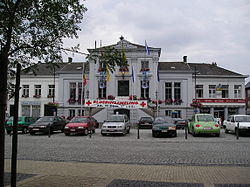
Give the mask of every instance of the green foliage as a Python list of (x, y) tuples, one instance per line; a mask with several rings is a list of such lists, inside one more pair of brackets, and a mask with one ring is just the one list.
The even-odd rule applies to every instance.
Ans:
[(99, 62), (101, 65), (101, 67), (106, 67), (113, 73), (115, 70), (115, 66), (126, 67), (128, 66), (124, 50), (119, 50), (111, 46), (112, 47), (104, 47), (97, 49), (88, 55), (87, 58), (88, 61), (93, 61), (96, 63), (99, 58)]
[[(8, 55), (9, 63), (14, 65), (14, 62), (18, 62), (25, 66), (43, 59), (46, 62), (57, 62), (61, 61), (61, 53), (63, 50), (63, 38), (72, 38), (77, 37), (77, 33), (80, 29), (79, 25), (83, 19), (83, 15), (87, 9), (81, 4), (79, 0), (16, 0), (14, 1), (4, 0), (0, 2), (0, 29), (1, 55)], [(77, 50), (74, 47), (70, 50)]]

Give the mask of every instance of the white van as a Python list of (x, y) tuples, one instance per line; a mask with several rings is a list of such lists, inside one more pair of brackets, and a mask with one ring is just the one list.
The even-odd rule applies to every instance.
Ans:
[(223, 125), (225, 129), (225, 133), (231, 132), (236, 133), (237, 127), (238, 129), (238, 123), (239, 125), (239, 133), (250, 133), (250, 115), (230, 115), (226, 123), (223, 124)]

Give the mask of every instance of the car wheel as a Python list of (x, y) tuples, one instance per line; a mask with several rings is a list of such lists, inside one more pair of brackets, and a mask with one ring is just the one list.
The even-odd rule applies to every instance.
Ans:
[(35, 133), (34, 132), (30, 132), (30, 135), (35, 135)]
[(194, 128), (192, 133), (193, 137), (196, 137), (197, 135), (194, 130)]
[(69, 136), (71, 134), (69, 133), (65, 133), (64, 132), (65, 136)]
[(216, 133), (215, 135), (216, 137), (220, 137), (220, 133)]
[(173, 137), (177, 137), (177, 133), (176, 132), (172, 134)]
[(83, 134), (86, 136), (88, 135), (88, 129), (85, 129)]
[(130, 127), (127, 132), (129, 135), (130, 131)]
[(27, 132), (27, 128), (24, 127), (22, 130), (22, 134), (26, 134)]
[(101, 133), (102, 136), (106, 136), (106, 133)]
[(92, 131), (93, 135), (95, 133), (95, 129), (93, 129)]
[(229, 130), (225, 128), (225, 133), (228, 134), (229, 132)]
[(152, 137), (157, 137), (156, 134), (157, 133), (152, 132)]
[(187, 130), (188, 128), (188, 134), (191, 134), (190, 129), (188, 126)]
[(11, 130), (6, 130), (7, 134), (11, 134)]

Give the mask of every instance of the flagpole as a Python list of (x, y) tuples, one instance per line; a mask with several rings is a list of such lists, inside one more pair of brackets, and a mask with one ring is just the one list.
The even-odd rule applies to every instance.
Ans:
[[(84, 70), (85, 66), (84, 68), (84, 63), (83, 61), (82, 72), (82, 82), (81, 97), (81, 105), (80, 116), (84, 115), (83, 114), (82, 109), (83, 111), (83, 104), (84, 98), (83, 98), (85, 94), (84, 93), (85, 88), (84, 87), (84, 74), (85, 68)], [(84, 112), (85, 114), (85, 111)]]

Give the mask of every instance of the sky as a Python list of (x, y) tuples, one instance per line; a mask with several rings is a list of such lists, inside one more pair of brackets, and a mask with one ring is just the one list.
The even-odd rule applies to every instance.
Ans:
[[(121, 35), (130, 42), (142, 45), (144, 45), (146, 40), (149, 47), (161, 48), (161, 53), (160, 62), (183, 61), (183, 56), (187, 56), (188, 62), (193, 63), (209, 63), (216, 62), (218, 66), (245, 75), (250, 75), (250, 0), (94, 0), (87, 0), (83, 2), (88, 10), (85, 14), (82, 23), (80, 24), (81, 30), (77, 39), (66, 39), (64, 42), (65, 48), (76, 44), (80, 44), (80, 51), (87, 53), (88, 48), (94, 48), (95, 39), (97, 42), (97, 46), (103, 46), (115, 44), (118, 42)], [(65, 62), (68, 57), (73, 57), (73, 61), (84, 61), (84, 56), (69, 53), (63, 56)], [(245, 80), (250, 82), (250, 77)]]

